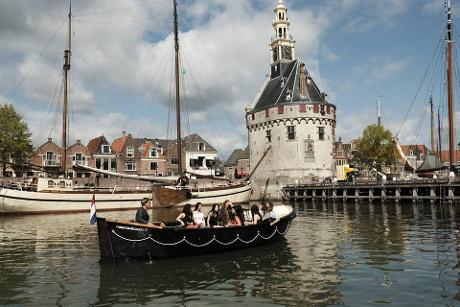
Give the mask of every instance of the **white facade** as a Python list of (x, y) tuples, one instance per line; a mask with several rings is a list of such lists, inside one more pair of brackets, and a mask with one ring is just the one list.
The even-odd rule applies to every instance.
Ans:
[(248, 142), (250, 150), (250, 168), (254, 169), (266, 151), (266, 155), (255, 171), (253, 177), (253, 192), (252, 199), (268, 198), (273, 199), (280, 199), (282, 195), (281, 188), (287, 184), (317, 182), (329, 177), (333, 177), (335, 168), (333, 154), (333, 146), (335, 141), (336, 109), (334, 105), (327, 102), (325, 93), (320, 92), (304, 65), (295, 58), (294, 43), (289, 33), (289, 20), (287, 16), (287, 9), (283, 2), (279, 0), (274, 12), (276, 17), (273, 23), (275, 34), (270, 43), (271, 53), (271, 73), (261, 90), (250, 107), (246, 108), (246, 123), (248, 131)]

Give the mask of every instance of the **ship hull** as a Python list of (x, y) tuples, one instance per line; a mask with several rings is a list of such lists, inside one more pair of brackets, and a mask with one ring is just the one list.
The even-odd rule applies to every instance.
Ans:
[(0, 191), (0, 215), (17, 214), (31, 214), (62, 213), (89, 212), (91, 201), (94, 193), (96, 203), (97, 211), (106, 211), (131, 210), (139, 208), (141, 199), (145, 197), (151, 198), (152, 194), (148, 191), (142, 192), (125, 192), (105, 193), (96, 191), (92, 192), (44, 192), (24, 191), (2, 188)]
[(140, 224), (107, 219), (98, 217), (97, 221), (101, 260), (118, 262), (133, 259), (140, 259), (165, 258), (196, 255), (200, 254), (221, 252), (253, 247), (274, 242), (283, 238), (288, 231), (291, 223), (296, 215), (292, 207), (283, 205), (281, 209), (284, 213), (278, 222), (273, 225), (267, 222), (255, 225), (248, 225), (233, 227), (219, 227), (211, 228), (207, 227), (191, 229), (174, 226), (167, 226), (162, 229), (155, 228)]

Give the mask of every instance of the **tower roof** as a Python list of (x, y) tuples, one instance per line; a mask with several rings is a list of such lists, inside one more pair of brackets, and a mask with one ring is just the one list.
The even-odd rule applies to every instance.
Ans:
[[(300, 63), (297, 59), (287, 63), (280, 63), (281, 74), (277, 77), (271, 78), (266, 83), (260, 92), (260, 94), (254, 101), (252, 105), (253, 111), (258, 111), (278, 105), (305, 103), (310, 103), (327, 104), (326, 100), (302, 63)], [(303, 74), (301, 72), (302, 68), (307, 79), (305, 87), (305, 94), (301, 95), (300, 87), (301, 85), (300, 79)]]

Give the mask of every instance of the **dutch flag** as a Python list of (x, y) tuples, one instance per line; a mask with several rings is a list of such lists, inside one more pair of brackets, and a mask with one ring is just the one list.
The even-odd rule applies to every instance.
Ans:
[(96, 209), (95, 198), (95, 194), (93, 194), (92, 201), (91, 200), (90, 217), (90, 224), (95, 224), (97, 222), (96, 215)]

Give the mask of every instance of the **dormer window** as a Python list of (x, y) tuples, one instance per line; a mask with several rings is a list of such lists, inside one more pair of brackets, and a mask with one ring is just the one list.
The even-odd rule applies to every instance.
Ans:
[(132, 147), (127, 147), (126, 150), (126, 156), (129, 157), (134, 157), (134, 148)]
[(110, 154), (111, 152), (111, 150), (110, 145), (102, 145), (101, 148), (101, 152), (105, 154)]
[(157, 148), (151, 148), (150, 151), (150, 157), (158, 157), (158, 153)]
[(205, 143), (201, 142), (198, 144), (198, 150), (201, 151), (205, 151)]

